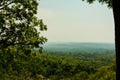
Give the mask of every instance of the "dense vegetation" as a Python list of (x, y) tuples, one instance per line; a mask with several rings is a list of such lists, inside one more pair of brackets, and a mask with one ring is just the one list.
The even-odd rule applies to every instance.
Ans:
[(45, 53), (41, 54), (38, 52), (26, 50), (20, 50), (13, 46), (7, 47), (4, 51), (0, 49), (0, 79), (5, 80), (116, 80), (115, 77), (116, 73), (115, 54), (113, 53), (108, 53), (110, 54), (103, 53), (99, 54), (95, 53), (91, 54), (92, 53), (74, 53), (69, 53), (65, 54), (64, 52), (54, 53)]
[[(77, 46), (73, 48), (68, 47), (67, 45), (62, 46), (62, 44), (58, 50), (55, 46), (51, 49), (50, 47), (48, 51), (44, 51), (44, 54), (39, 54), (42, 53), (42, 49), (44, 49), (40, 46), (48, 40), (40, 34), (40, 31), (48, 30), (47, 29), (42, 20), (37, 18), (36, 16), (37, 12), (38, 0), (3, 0), (1, 1), (0, 2), (0, 80), (52, 80), (115, 80), (115, 72), (116, 72), (114, 52), (115, 51), (110, 48), (108, 49), (107, 50), (105, 45), (101, 45), (102, 49), (100, 47), (92, 45), (97, 48), (91, 50), (91, 46), (86, 48), (87, 45), (84, 44), (84, 46), (80, 47), (80, 43), (79, 46), (74, 43), (74, 45), (68, 45), (71, 46)], [(36, 51), (32, 48), (39, 48), (39, 52)]]
[[(52, 49), (48, 49), (53, 51), (44, 51), (44, 54), (39, 54), (42, 53), (42, 49), (44, 49), (40, 46), (47, 41), (46, 37), (43, 37), (40, 33), (40, 31), (48, 30), (47, 29), (42, 20), (37, 18), (36, 16), (37, 12), (38, 0), (1, 0), (0, 3), (0, 80), (115, 80), (116, 71), (116, 67), (114, 53), (114, 48), (113, 50), (109, 49), (106, 49), (105, 45), (102, 45), (102, 49), (98, 48), (100, 47), (94, 46), (96, 47), (95, 51), (89, 47), (90, 48), (86, 48), (82, 46), (81, 49), (76, 48), (79, 47), (81, 46), (75, 46), (77, 47), (73, 49), (69, 50), (72, 52), (68, 52), (68, 48), (66, 47), (61, 46), (62, 49), (56, 49), (55, 47)], [(35, 51), (36, 50), (32, 48), (39, 48), (39, 52)], [(83, 51), (81, 50), (83, 47)], [(55, 50), (59, 50), (59, 52), (57, 51)]]

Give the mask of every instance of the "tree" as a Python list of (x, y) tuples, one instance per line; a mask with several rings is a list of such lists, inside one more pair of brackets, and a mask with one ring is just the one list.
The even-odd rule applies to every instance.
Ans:
[[(106, 3), (108, 6), (109, 7), (113, 9), (114, 20), (115, 26), (115, 41), (116, 55), (116, 65), (117, 63), (116, 68), (116, 79), (119, 79), (120, 73), (120, 36), (119, 38), (120, 34), (120, 7), (119, 0), (97, 0), (98, 1), (103, 4), (104, 3)], [(92, 3), (96, 0), (94, 0), (86, 0), (87, 2)], [(83, 0), (83, 1), (84, 1), (84, 0)]]
[(7, 48), (7, 47), (12, 45), (17, 47), (21, 49), (22, 48), (32, 48), (37, 47), (37, 48), (42, 44), (47, 41), (46, 37), (43, 37), (41, 34), (40, 36), (40, 31), (42, 31), (47, 30), (47, 26), (45, 25), (44, 24), (42, 20), (38, 19), (36, 15), (37, 13), (38, 0), (0, 0), (0, 49)]

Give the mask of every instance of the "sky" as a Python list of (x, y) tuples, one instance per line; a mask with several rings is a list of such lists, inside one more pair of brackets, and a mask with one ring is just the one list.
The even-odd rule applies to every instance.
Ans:
[(47, 36), (48, 42), (101, 42), (114, 43), (114, 22), (112, 10), (113, 9), (109, 9), (106, 5), (106, 4), (103, 5), (97, 2), (97, 1), (92, 4), (89, 4), (85, 2), (82, 2), (82, 0), (40, 0), (38, 8), (38, 15), (37, 13), (38, 18), (43, 20), (44, 24), (45, 24), (48, 26), (48, 30), (44, 32), (41, 32), (46, 38)]

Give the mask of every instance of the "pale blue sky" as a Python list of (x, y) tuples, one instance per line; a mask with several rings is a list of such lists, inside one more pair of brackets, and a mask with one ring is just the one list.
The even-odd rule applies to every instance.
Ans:
[(40, 3), (38, 9), (38, 17), (43, 19), (44, 23), (47, 24), (48, 28), (49, 29), (45, 32), (42, 32), (42, 34), (48, 38), (48, 42), (114, 42), (114, 23), (113, 18), (112, 9), (108, 9), (106, 5), (101, 5), (100, 3), (96, 2), (93, 4), (89, 4), (80, 0), (40, 0)]

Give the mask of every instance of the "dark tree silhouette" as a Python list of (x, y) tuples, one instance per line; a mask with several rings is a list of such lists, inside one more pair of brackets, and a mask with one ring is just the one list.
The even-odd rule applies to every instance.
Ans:
[(114, 19), (115, 27), (115, 38), (116, 52), (116, 60), (117, 68), (116, 71), (117, 69), (116, 74), (116, 79), (119, 79), (120, 73), (120, 7), (119, 0), (112, 0), (113, 8)]

